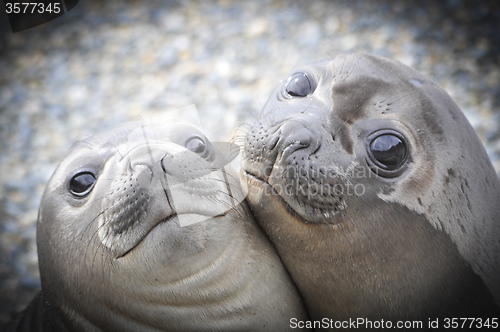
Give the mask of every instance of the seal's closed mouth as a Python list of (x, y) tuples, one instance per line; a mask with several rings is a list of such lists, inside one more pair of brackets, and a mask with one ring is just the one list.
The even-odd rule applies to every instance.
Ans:
[[(322, 209), (322, 208), (309, 203), (308, 201), (297, 203), (303, 205), (303, 209), (299, 205), (299, 210), (295, 209), (279, 192), (272, 184), (256, 175), (242, 169), (241, 173), (251, 184), (252, 182), (264, 187), (263, 195), (269, 195), (273, 197), (277, 197), (282, 205), (284, 206), (286, 211), (291, 215), (289, 216), (305, 224), (310, 224), (323, 225), (327, 224), (333, 227), (339, 227), (342, 222), (336, 218), (332, 219), (334, 215), (331, 211)], [(339, 212), (335, 212), (336, 215)]]
[[(199, 218), (199, 219), (206, 220), (214, 218), (218, 218), (223, 217), (229, 214), (233, 210), (231, 209), (215, 216), (205, 215), (193, 213), (184, 213), (180, 212), (174, 213), (158, 222), (143, 236), (128, 250), (122, 254), (116, 256), (116, 259), (122, 258), (131, 252), (141, 244), (148, 236), (152, 231), (161, 225), (170, 222), (174, 222), (180, 227), (185, 227), (196, 223), (183, 224), (179, 219), (188, 216), (195, 216)], [(202, 222), (204, 221), (197, 221)]]
[(119, 255), (115, 258), (117, 259), (125, 257), (127, 255), (142, 243), (147, 236), (157, 227), (162, 224), (171, 221), (175, 221), (178, 217), (177, 213), (172, 214), (166, 218), (165, 218), (158, 222), (152, 227), (149, 230), (145, 235), (141, 237), (139, 241), (138, 241), (128, 250), (122, 254)]
[(307, 220), (287, 203), (285, 200), (278, 192), (270, 183), (255, 175), (247, 171), (242, 169), (242, 173), (244, 177), (246, 177), (249, 182), (257, 183), (257, 184), (265, 187), (269, 191), (264, 191), (264, 195), (269, 194), (276, 198), (280, 200), (283, 205), (288, 213), (295, 219), (303, 223), (308, 224), (321, 224), (316, 222)]

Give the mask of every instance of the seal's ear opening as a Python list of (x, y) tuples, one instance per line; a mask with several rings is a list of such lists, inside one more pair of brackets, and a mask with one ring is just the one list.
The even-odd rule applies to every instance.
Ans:
[(387, 178), (393, 178), (402, 174), (406, 168), (410, 160), (410, 154), (408, 140), (400, 133), (393, 130), (380, 130), (370, 135), (366, 142), (366, 148), (368, 157), (367, 160), (370, 169), (378, 175)]

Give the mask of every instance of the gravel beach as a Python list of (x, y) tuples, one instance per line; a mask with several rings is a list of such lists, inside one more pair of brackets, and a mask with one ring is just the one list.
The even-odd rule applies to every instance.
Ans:
[(72, 10), (58, 19), (22, 32), (12, 33), (2, 3), (0, 20), (0, 324), (7, 322), (26, 306), (40, 287), (35, 239), (37, 212), (45, 185), (56, 167), (74, 142), (122, 122), (152, 119), (169, 111), (195, 104), (202, 128), (212, 140), (229, 140), (253, 121), (274, 87), (287, 72), (305, 63), (334, 57), (342, 53), (373, 53), (394, 58), (415, 68), (441, 85), (459, 105), (478, 133), (498, 173), (500, 166), (500, 1), (415, 1), (409, 2), (382, 0), (330, 1), (197, 1), (108, 1), (82, 1)]

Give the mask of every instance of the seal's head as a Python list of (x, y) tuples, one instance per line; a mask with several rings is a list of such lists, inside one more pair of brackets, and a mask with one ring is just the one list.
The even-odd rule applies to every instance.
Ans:
[(396, 316), (449, 313), (457, 300), (472, 297), (474, 285), (481, 284), (478, 274), (499, 301), (500, 227), (500, 183), (475, 132), (453, 100), (436, 84), (409, 67), (395, 61), (377, 56), (355, 54), (318, 62), (296, 69), (280, 82), (246, 137), (241, 176), (249, 191), (248, 200), (259, 221), (272, 240), (306, 300), (309, 310), (333, 317)]
[[(70, 330), (114, 330), (118, 331), (156, 330), (239, 329), (242, 325), (267, 323), (271, 329), (288, 321), (277, 314), (305, 316), (299, 296), (271, 246), (247, 213), (237, 178), (228, 166), (228, 161), (215, 144), (209, 142), (201, 131), (190, 125), (179, 123), (157, 125), (138, 122), (116, 127), (76, 144), (54, 173), (43, 196), (38, 219), (37, 240), (44, 301), (56, 310)], [(271, 300), (274, 309), (254, 306), (268, 296), (267, 292), (277, 293), (277, 300)]]

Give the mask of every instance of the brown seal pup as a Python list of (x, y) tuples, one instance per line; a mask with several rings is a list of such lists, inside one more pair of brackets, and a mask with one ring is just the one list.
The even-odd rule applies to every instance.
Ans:
[(246, 134), (241, 173), (242, 183), (248, 185), (248, 202), (258, 221), (270, 238), (300, 291), (313, 319), (329, 318), (339, 320), (362, 318), (377, 319), (425, 319), (435, 317), (498, 317), (500, 297), (500, 183), (478, 137), (456, 104), (439, 86), (416, 71), (396, 61), (377, 56), (355, 54), (310, 64), (293, 71), (277, 87), (259, 115), (257, 123)]
[(251, 216), (243, 200), (237, 175), (232, 173), (222, 153), (196, 127), (178, 123), (155, 125), (138, 122), (122, 125), (77, 143), (57, 169), (46, 187), (40, 207), (37, 229), (37, 240), (42, 290), (26, 311), (14, 323), (8, 331), (290, 331), (290, 318), (307, 319), (307, 313), (297, 290), (268, 239)]

